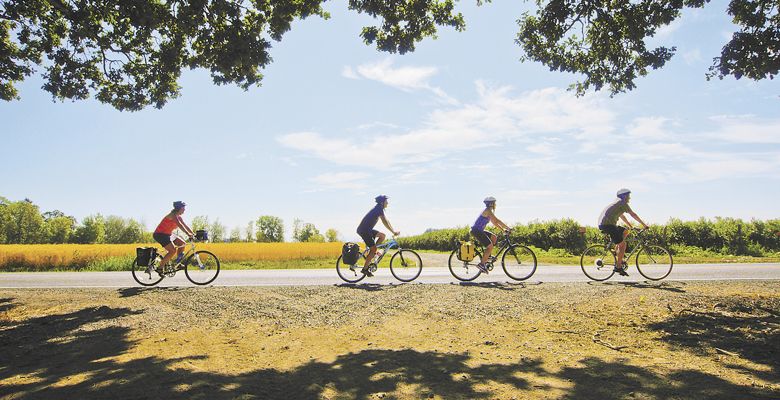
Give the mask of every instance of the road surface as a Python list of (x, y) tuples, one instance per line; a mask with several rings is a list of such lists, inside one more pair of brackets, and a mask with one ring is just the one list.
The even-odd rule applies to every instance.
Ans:
[[(49, 272), (27, 273), (0, 273), (0, 288), (78, 288), (101, 287), (119, 288), (140, 286), (133, 279), (130, 272)], [(327, 269), (248, 270), (222, 270), (217, 278), (211, 286), (285, 286), (346, 284), (336, 274), (335, 268)], [(675, 265), (673, 271), (664, 281), (709, 280), (780, 280), (780, 263), (771, 264), (715, 264)], [(550, 282), (588, 282), (579, 266), (539, 265), (535, 274), (525, 282), (529, 283)], [(412, 283), (435, 284), (458, 283), (446, 267), (424, 267), (421, 275)], [(383, 268), (378, 271), (374, 277), (365, 279), (359, 284), (401, 284), (390, 273), (389, 269)], [(491, 274), (478, 277), (473, 283), (513, 283), (498, 266)], [(186, 278), (184, 272), (180, 271), (175, 277), (164, 279), (158, 286), (166, 287), (175, 286), (194, 286)], [(633, 282), (646, 281), (637, 271), (635, 267), (629, 266), (629, 277), (614, 276), (608, 281)]]

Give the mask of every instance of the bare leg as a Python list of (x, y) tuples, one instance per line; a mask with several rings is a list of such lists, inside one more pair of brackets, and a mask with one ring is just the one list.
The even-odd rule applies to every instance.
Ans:
[(177, 250), (173, 243), (169, 243), (169, 244), (164, 247), (164, 248), (167, 252), (165, 256), (163, 258), (160, 264), (160, 267), (165, 266), (173, 257)]
[(491, 239), (491, 243), (486, 247), (485, 252), (482, 257), (482, 264), (486, 264), (490, 257), (497, 240), (496, 236), (491, 235), (490, 237)]
[(627, 246), (627, 244), (626, 239), (629, 233), (628, 229), (623, 234), (623, 241), (615, 247), (617, 247), (617, 266), (618, 268), (622, 268), (623, 262), (623, 260)]

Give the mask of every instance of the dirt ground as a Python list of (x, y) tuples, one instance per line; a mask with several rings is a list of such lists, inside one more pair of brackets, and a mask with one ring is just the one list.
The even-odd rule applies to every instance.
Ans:
[(172, 398), (203, 399), (520, 399), (553, 398), (604, 399), (780, 398), (780, 291), (778, 281), (733, 281), (723, 282), (614, 283), (422, 285), (243, 288), (0, 290), (0, 398), (105, 399)]

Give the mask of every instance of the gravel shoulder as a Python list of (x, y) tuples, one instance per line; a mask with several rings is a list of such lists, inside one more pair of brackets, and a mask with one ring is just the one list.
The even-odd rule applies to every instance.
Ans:
[(222, 399), (495, 398), (577, 398), (592, 399), (683, 398), (780, 398), (780, 290), (776, 281), (695, 282), (586, 284), (580, 283), (355, 286), (80, 289), (0, 289), (0, 398), (194, 398)]

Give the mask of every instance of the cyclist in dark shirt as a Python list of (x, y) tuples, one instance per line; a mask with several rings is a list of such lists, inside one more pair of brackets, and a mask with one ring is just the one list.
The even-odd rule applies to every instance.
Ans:
[(369, 271), (369, 267), (377, 250), (377, 245), (382, 243), (385, 239), (385, 235), (374, 228), (380, 218), (385, 227), (397, 236), (400, 232), (394, 230), (384, 215), (384, 210), (388, 205), (388, 197), (385, 195), (380, 195), (375, 198), (376, 206), (369, 211), (364, 217), (357, 228), (357, 232), (370, 250), (366, 258), (364, 267), (361, 272), (370, 277), (374, 275)]
[(617, 264), (614, 271), (624, 276), (628, 275), (625, 270), (626, 266), (623, 260), (627, 245), (624, 239), (628, 236), (629, 231), (622, 227), (616, 224), (620, 218), (629, 228), (633, 228), (628, 219), (622, 214), (627, 213), (646, 228), (648, 227), (631, 208), (628, 204), (630, 200), (630, 190), (626, 189), (620, 189), (617, 193), (618, 198), (606, 207), (602, 212), (599, 218), (598, 227), (600, 231), (610, 236), (612, 242), (616, 244), (617, 254)]

